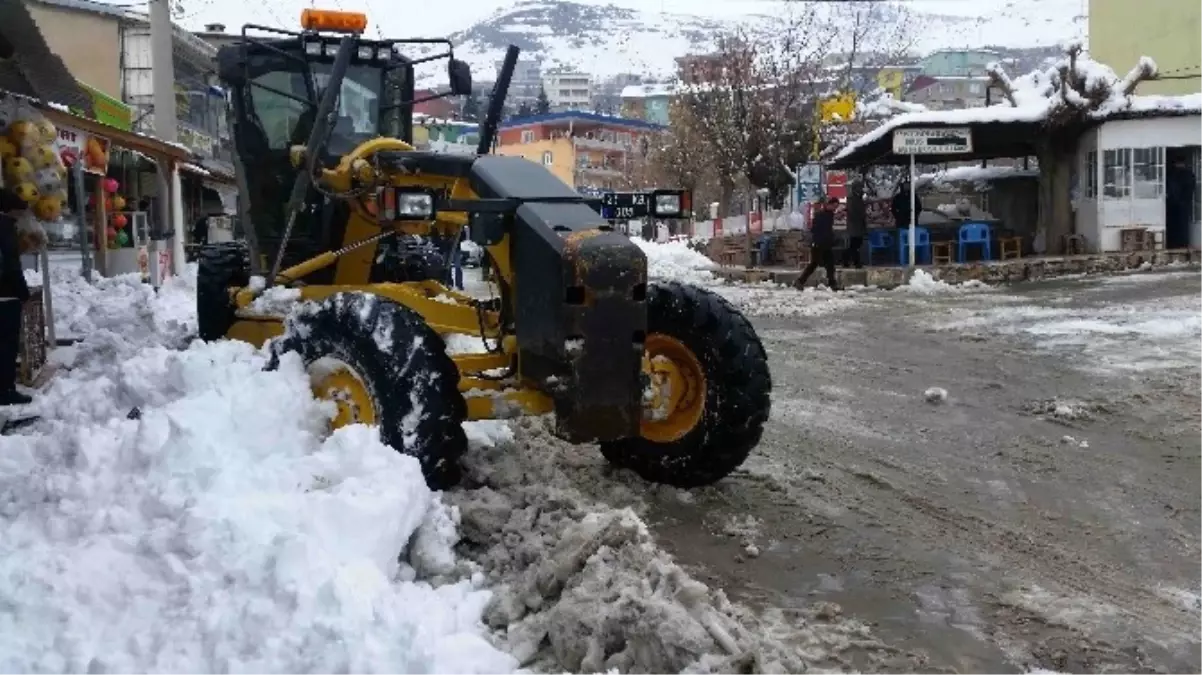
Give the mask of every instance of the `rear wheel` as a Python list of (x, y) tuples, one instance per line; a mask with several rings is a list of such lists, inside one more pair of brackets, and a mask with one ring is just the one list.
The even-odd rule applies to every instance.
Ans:
[(248, 246), (240, 242), (224, 242), (201, 247), (197, 253), (197, 313), (199, 338), (210, 341), (222, 338), (235, 320), (235, 309), (228, 289), (244, 287), (249, 283), (250, 257)]
[(648, 292), (648, 330), (646, 339), (644, 368), (649, 380), (640, 437), (601, 444), (602, 453), (612, 464), (633, 470), (647, 480), (685, 488), (713, 484), (739, 467), (758, 443), (770, 412), (771, 379), (765, 350), (748, 320), (721, 296), (697, 287), (673, 282), (651, 285)]
[(413, 310), (370, 294), (340, 293), (291, 314), (285, 322), (285, 334), (271, 343), (271, 368), (285, 352), (297, 352), (307, 367), (315, 397), (333, 401), (337, 407), (333, 428), (355, 423), (376, 424), (382, 441), (403, 454), (415, 457), (420, 463), (428, 485), (433, 489), (451, 488), (460, 479), (460, 459), (468, 444), (462, 427), (467, 407), (458, 387), (458, 369), (447, 353), (442, 338)]

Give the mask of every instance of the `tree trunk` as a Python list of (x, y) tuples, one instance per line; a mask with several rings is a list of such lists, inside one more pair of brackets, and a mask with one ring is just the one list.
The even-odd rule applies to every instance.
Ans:
[(735, 183), (727, 176), (722, 176), (719, 180), (719, 186), (720, 190), (719, 199), (719, 207), (718, 218), (724, 218), (729, 215), (734, 196), (735, 188)]
[(1037, 147), (1039, 166), (1039, 186), (1038, 190), (1039, 214), (1037, 232), (1043, 232), (1045, 254), (1064, 254), (1064, 236), (1074, 233), (1074, 214), (1072, 210), (1072, 186), (1073, 166), (1076, 159), (1075, 143), (1056, 143), (1048, 140)]

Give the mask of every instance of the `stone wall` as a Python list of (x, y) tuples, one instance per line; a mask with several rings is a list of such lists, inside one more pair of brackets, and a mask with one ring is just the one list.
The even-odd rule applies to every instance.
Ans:
[[(1202, 250), (1183, 250), (1128, 252), (1056, 257), (1039, 257), (921, 267), (935, 278), (953, 284), (974, 280), (993, 285), (1039, 280), (1079, 274), (1112, 274), (1139, 268), (1147, 263), (1155, 268), (1171, 264), (1202, 264)], [(860, 270), (846, 269), (836, 270), (841, 286), (863, 285), (891, 288), (905, 284), (908, 269), (901, 267), (869, 267)], [(714, 273), (729, 280), (754, 282), (769, 281), (791, 285), (800, 275), (800, 271), (777, 271), (724, 268)], [(826, 280), (821, 272), (812, 277), (811, 284)]]

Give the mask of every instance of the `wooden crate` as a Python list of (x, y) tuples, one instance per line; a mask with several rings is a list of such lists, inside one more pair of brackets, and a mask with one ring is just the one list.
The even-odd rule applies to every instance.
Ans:
[(46, 327), (42, 290), (39, 286), (31, 289), (31, 297), (23, 304), (22, 329), (20, 339), (18, 380), (25, 386), (34, 386), (46, 363), (47, 358)]
[(799, 231), (790, 231), (779, 236), (774, 252), (775, 261), (782, 266), (800, 268), (809, 263), (809, 246), (805, 234)]

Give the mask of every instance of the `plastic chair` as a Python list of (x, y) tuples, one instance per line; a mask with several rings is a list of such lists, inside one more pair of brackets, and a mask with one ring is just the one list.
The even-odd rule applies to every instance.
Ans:
[(893, 240), (891, 234), (887, 231), (877, 229), (869, 231), (867, 239), (868, 257), (868, 261), (871, 266), (874, 252), (878, 250), (888, 250), (892, 248), (893, 244)]
[(982, 260), (991, 260), (991, 233), (988, 224), (977, 222), (964, 223), (959, 229), (958, 238), (958, 261), (966, 262), (967, 246), (977, 244), (982, 246)]
[[(930, 252), (931, 246), (930, 233), (927, 228), (917, 227), (915, 231), (915, 251), (916, 263), (930, 261)], [(899, 261), (901, 265), (909, 265), (909, 227), (898, 228), (898, 245)]]

